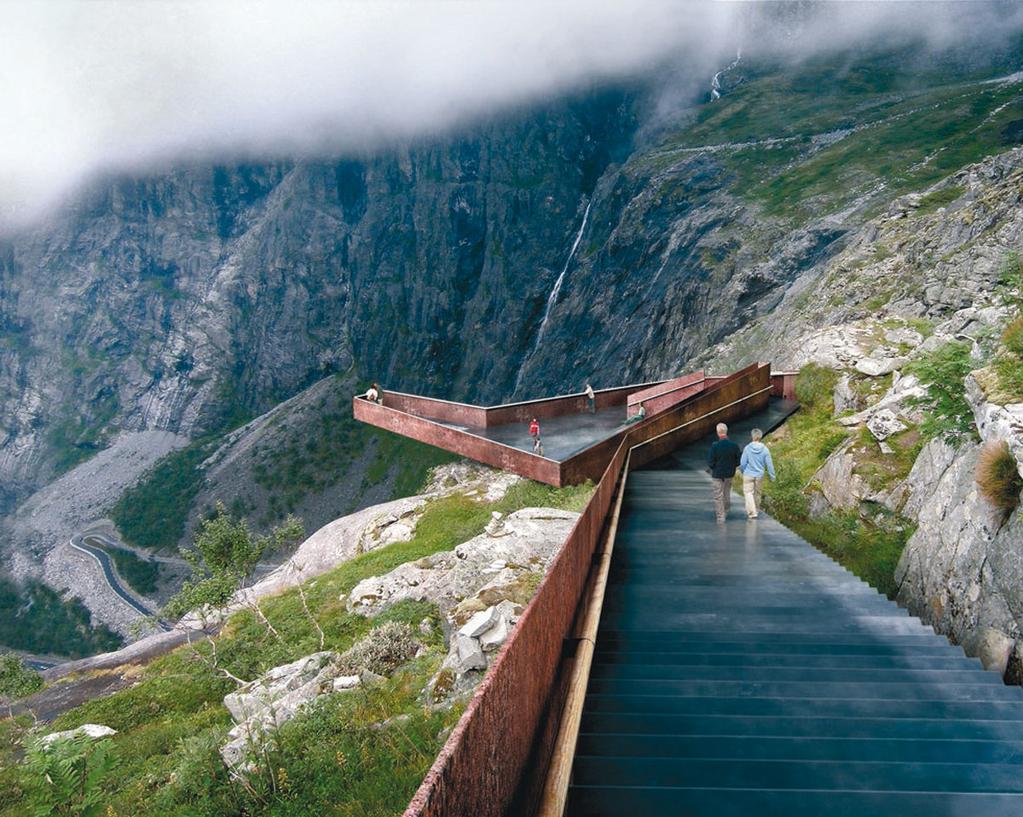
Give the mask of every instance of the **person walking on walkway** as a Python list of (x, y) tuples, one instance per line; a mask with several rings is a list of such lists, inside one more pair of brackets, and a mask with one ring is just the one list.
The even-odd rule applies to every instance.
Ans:
[(765, 472), (773, 482), (776, 475), (769, 449), (761, 442), (762, 432), (758, 427), (751, 430), (751, 442), (743, 449), (740, 462), (740, 468), (743, 478), (743, 489), (746, 513), (749, 520), (758, 518), (762, 495), (762, 488)]
[(718, 439), (713, 444), (708, 452), (707, 461), (713, 481), (713, 494), (717, 523), (724, 523), (727, 514), (730, 509), (731, 483), (740, 461), (740, 447), (728, 438), (728, 426), (720, 422), (716, 428)]
[(595, 405), (595, 394), (591, 384), (587, 382), (584, 390), (588, 401), (589, 412), (594, 415), (596, 410)]

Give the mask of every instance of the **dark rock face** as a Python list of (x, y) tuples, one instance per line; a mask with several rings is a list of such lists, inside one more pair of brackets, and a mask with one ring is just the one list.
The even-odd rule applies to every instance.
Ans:
[(471, 135), (396, 149), (379, 156), (356, 160), (181, 168), (145, 179), (115, 179), (98, 183), (46, 223), (0, 241), (0, 511), (99, 447), (118, 429), (167, 429), (191, 436), (265, 410), (330, 372), (357, 370), (390, 386), (484, 401), (506, 396), (532, 322), (556, 276), (578, 222), (581, 203), (607, 165), (628, 146), (637, 121), (628, 95), (609, 92), (486, 125)]

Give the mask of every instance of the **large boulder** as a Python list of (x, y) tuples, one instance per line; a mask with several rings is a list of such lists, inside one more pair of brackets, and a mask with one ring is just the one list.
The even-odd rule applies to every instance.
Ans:
[(384, 575), (363, 580), (346, 596), (349, 611), (369, 616), (377, 614), (395, 602), (408, 599), (435, 603), (446, 616), (464, 600), (474, 596), (487, 588), (513, 587), (527, 574), (543, 573), (562, 545), (578, 517), (574, 512), (544, 508), (525, 508), (513, 513), (488, 526), (488, 530), (450, 551), (444, 551), (398, 567)]

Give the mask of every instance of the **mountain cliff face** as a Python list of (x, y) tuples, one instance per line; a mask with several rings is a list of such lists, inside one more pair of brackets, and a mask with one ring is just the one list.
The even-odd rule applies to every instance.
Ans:
[(266, 410), (328, 373), (358, 370), (389, 385), (493, 400), (508, 391), (523, 325), (536, 318), (581, 215), (581, 203), (608, 162), (627, 145), (635, 120), (626, 95), (609, 93), (488, 125), (471, 136), (400, 149), (363, 160), (177, 169), (156, 177), (101, 181), (48, 222), (0, 241), (0, 414), (0, 511), (107, 442), (114, 431), (160, 429), (192, 436)]
[[(737, 62), (705, 85), (706, 94), (668, 112), (656, 104), (667, 80), (655, 77), (518, 112), (456, 133), (362, 157), (172, 168), (145, 176), (100, 179), (43, 223), (0, 237), (0, 514), (9, 512), (59, 475), (128, 434), (170, 432), (178, 446), (234, 427), (335, 374), (327, 401), (314, 389), (301, 405), (328, 405), (333, 417), (351, 391), (372, 379), (392, 388), (484, 402), (660, 376), (694, 366), (713, 343), (732, 341), (714, 360), (762, 357), (795, 337), (780, 322), (826, 311), (813, 292), (815, 280), (863, 225), (900, 195), (926, 187), (1023, 139), (1019, 48), (984, 62), (941, 62), (941, 70), (909, 71), (900, 55), (832, 55), (791, 66)], [(325, 415), (316, 435), (298, 433), (318, 420), (313, 410), (278, 451), (266, 432), (258, 446), (235, 434), (246, 456), (223, 450), (195, 475), (204, 485), (184, 513), (193, 521), (224, 484), (240, 509), (267, 520), (286, 510), (272, 495), (305, 445), (312, 450), (333, 432)], [(377, 453), (353, 438), (327, 480), (305, 475), (315, 458), (296, 468), (312, 487), (290, 502), (321, 520), (385, 497), (386, 490), (346, 470), (350, 461), (367, 470)], [(55, 532), (51, 543), (32, 536), (34, 556), (20, 556), (22, 574), (65, 538)], [(90, 513), (103, 517), (117, 497), (90, 502)], [(24, 551), (25, 536), (5, 535), (0, 525), (0, 542)], [(247, 497), (252, 480), (261, 485), (258, 497)]]

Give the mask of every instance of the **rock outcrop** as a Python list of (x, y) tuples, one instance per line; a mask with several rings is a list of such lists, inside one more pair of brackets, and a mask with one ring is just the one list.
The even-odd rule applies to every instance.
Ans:
[[(1023, 682), (1023, 509), (1018, 508), (1008, 517), (984, 498), (976, 482), (976, 467), (981, 444), (969, 442), (956, 451), (940, 440), (930, 442), (920, 454), (908, 481), (911, 492), (904, 511), (914, 515), (919, 527), (907, 544), (898, 567), (899, 601), (915, 614), (965, 647), (968, 653), (979, 656), (986, 666)], [(968, 393), (982, 440), (1007, 440), (1023, 475), (1023, 406), (1000, 406), (989, 403), (974, 379), (969, 377)]]

